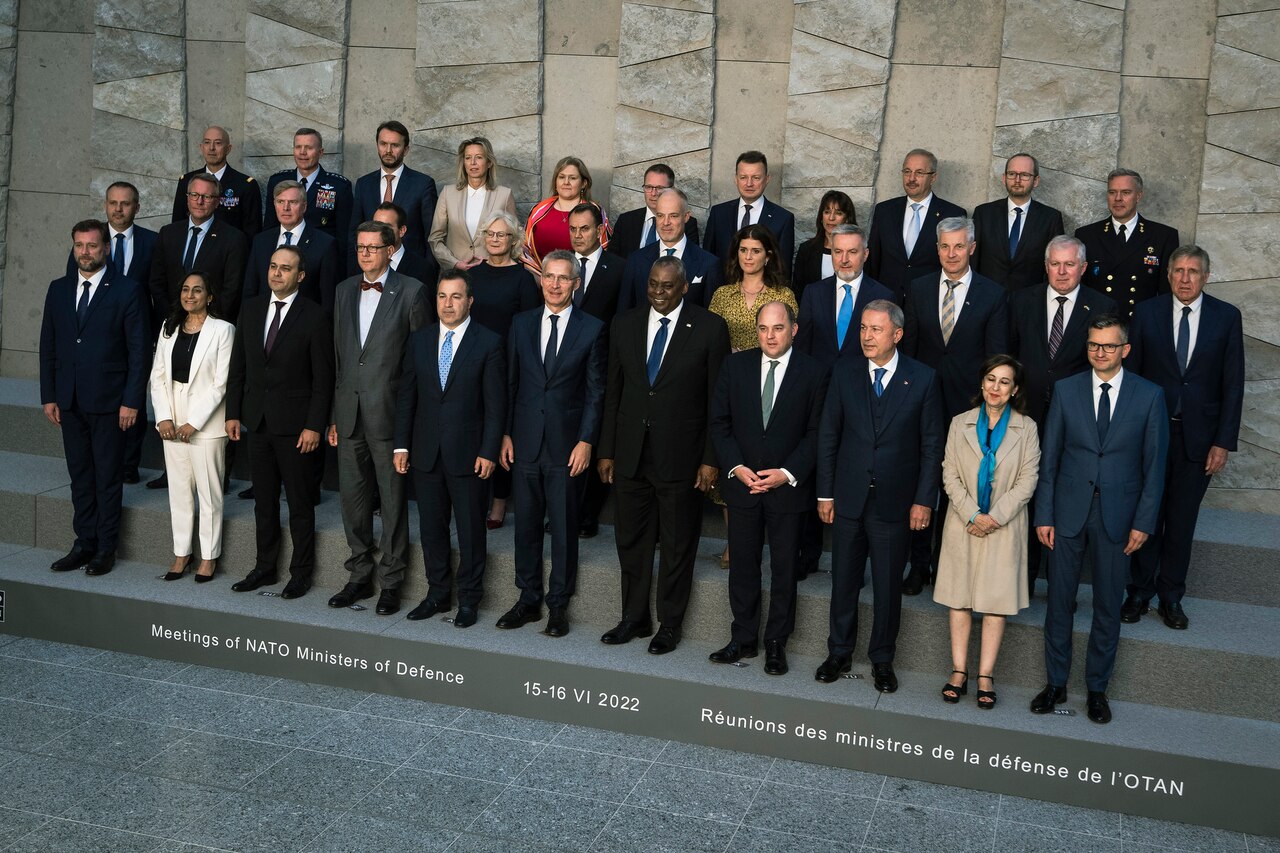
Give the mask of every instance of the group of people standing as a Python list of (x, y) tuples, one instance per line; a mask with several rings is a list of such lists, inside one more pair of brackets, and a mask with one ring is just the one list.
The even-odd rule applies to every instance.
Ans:
[[(615, 645), (650, 636), (649, 653), (667, 654), (681, 643), (706, 495), (725, 508), (731, 639), (710, 660), (729, 664), (764, 652), (766, 673), (784, 674), (798, 581), (815, 570), (831, 525), (832, 583), (828, 655), (814, 675), (828, 684), (850, 670), (868, 559), (874, 612), (868, 648), (876, 689), (892, 693), (901, 599), (934, 582), (934, 599), (950, 609), (953, 671), (941, 694), (950, 703), (967, 694), (973, 613), (983, 614), (976, 702), (990, 710), (1004, 618), (1025, 608), (1047, 553), (1046, 686), (1030, 707), (1039, 714), (1066, 700), (1075, 599), (1085, 550), (1093, 562), (1093, 620), (1086, 671), (1089, 719), (1110, 720), (1106, 696), (1122, 621), (1137, 621), (1156, 595), (1166, 624), (1187, 627), (1181, 604), (1196, 512), (1209, 480), (1235, 448), (1242, 402), (1243, 354), (1239, 311), (1204, 293), (1209, 256), (1137, 213), (1142, 178), (1122, 169), (1108, 176), (1109, 219), (1064, 237), (1060, 214), (1032, 199), (1039, 165), (1025, 153), (1009, 158), (1003, 177), (1008, 197), (966, 212), (934, 195), (937, 158), (917, 149), (903, 160), (903, 196), (878, 203), (868, 233), (844, 193), (827, 192), (816, 213), (817, 234), (794, 251), (794, 215), (766, 198), (768, 159), (749, 150), (734, 163), (738, 197), (712, 207), (702, 237), (670, 167), (657, 163), (645, 173), (645, 207), (619, 215), (612, 233), (585, 163), (567, 156), (554, 169), (551, 190), (522, 228), (488, 140), (476, 137), (458, 145), (456, 180), (437, 195), (436, 181), (404, 165), (410, 133), (392, 120), (376, 130), (380, 168), (351, 184), (320, 166), (321, 134), (306, 127), (294, 134), (295, 168), (271, 176), (264, 224), (256, 182), (228, 167), (229, 134), (213, 126), (201, 143), (207, 166), (180, 179), (173, 222), (156, 235), (134, 224), (138, 191), (123, 181), (107, 188), (106, 220), (76, 223), (67, 275), (50, 284), (41, 333), (41, 395), (48, 418), (61, 426), (72, 480), (76, 543), (52, 568), (104, 574), (114, 566), (123, 482), (137, 480), (137, 446), (148, 384), (167, 474), (147, 485), (169, 488), (175, 558), (166, 580), (185, 577), (199, 542), (198, 583), (216, 573), (230, 442), (247, 445), (257, 528), (257, 562), (231, 589), (251, 591), (279, 581), (279, 496), (284, 489), (293, 548), (282, 598), (300, 598), (311, 586), (324, 442), (336, 449), (350, 580), (328, 603), (341, 608), (377, 594), (377, 614), (396, 614), (409, 561), (408, 493), (416, 494), (429, 591), (406, 616), (414, 621), (454, 610), (454, 626), (473, 626), (484, 591), (487, 531), (504, 525), (507, 498), (515, 500), (516, 601), (496, 623), (507, 630), (542, 621), (553, 638), (569, 633), (580, 538), (595, 536), (604, 495), (612, 488), (622, 617), (600, 640)], [(762, 614), (762, 546), (770, 544), (769, 608)], [(460, 563), (451, 570), (450, 518), (456, 525)]]

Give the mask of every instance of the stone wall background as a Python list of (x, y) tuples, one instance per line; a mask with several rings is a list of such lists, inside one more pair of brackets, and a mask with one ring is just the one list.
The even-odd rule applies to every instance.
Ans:
[(443, 182), (453, 180), (456, 142), (477, 133), (490, 138), (523, 212), (546, 194), (555, 160), (574, 153), (592, 169), (595, 196), (614, 214), (638, 205), (644, 167), (660, 158), (673, 165), (697, 212), (733, 195), (733, 159), (747, 147), (765, 151), (771, 164), (770, 196), (796, 211), (801, 240), (812, 232), (817, 198), (830, 187), (849, 192), (864, 223), (875, 201), (901, 193), (897, 172), (906, 149), (927, 146), (941, 157), (937, 193), (968, 208), (999, 195), (1003, 159), (1020, 148), (1036, 153), (1043, 167), (1038, 198), (1063, 210), (1070, 229), (1105, 215), (1104, 174), (1119, 164), (1142, 170), (1148, 186), (1141, 210), (1202, 244), (1215, 259), (1210, 290), (1242, 307), (1247, 338), (1248, 385), (1242, 448), (1210, 493), (1212, 503), (1280, 514), (1280, 127), (1280, 0), (983, 0), (324, 0), (222, 0), (217, 5), (158, 0), (0, 0), (0, 374), (34, 377), (40, 314), (47, 282), (64, 267), (68, 224), (101, 211), (102, 191), (112, 179), (130, 179), (142, 189), (142, 221), (154, 228), (166, 219), (177, 174), (200, 163), (197, 144), (207, 124), (221, 124), (232, 134), (231, 162), (261, 179), (290, 164), (292, 130), (310, 124), (325, 132), (325, 166), (354, 178), (375, 168), (374, 129), (384, 118), (401, 118), (414, 133), (408, 161)]

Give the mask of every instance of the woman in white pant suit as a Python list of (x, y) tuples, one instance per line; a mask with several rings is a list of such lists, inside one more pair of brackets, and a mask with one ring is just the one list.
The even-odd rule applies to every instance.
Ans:
[(232, 324), (212, 316), (215, 300), (207, 275), (195, 270), (184, 280), (177, 304), (161, 329), (150, 379), (151, 396), (168, 472), (175, 560), (164, 581), (183, 577), (192, 560), (193, 521), (196, 515), (196, 499), (199, 505), (198, 533), (202, 558), (194, 578), (198, 584), (212, 579), (221, 550), (226, 433), (225, 428), (225, 402), (234, 331)]

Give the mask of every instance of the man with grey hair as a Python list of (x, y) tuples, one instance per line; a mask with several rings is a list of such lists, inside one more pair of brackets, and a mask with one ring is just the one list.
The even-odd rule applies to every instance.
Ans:
[(310, 226), (306, 220), (307, 200), (301, 183), (290, 179), (276, 183), (272, 188), (272, 206), (278, 225), (261, 232), (253, 238), (249, 261), (245, 270), (243, 293), (244, 300), (270, 291), (267, 282), (271, 256), (279, 246), (296, 245), (304, 256), (307, 272), (300, 289), (300, 295), (319, 303), (330, 315), (333, 310), (334, 293), (339, 275), (339, 261), (335, 240), (326, 232)]
[(263, 219), (261, 185), (250, 176), (236, 170), (227, 163), (227, 155), (233, 148), (230, 133), (222, 127), (212, 126), (205, 129), (200, 145), (200, 152), (206, 164), (185, 174), (179, 179), (174, 198), (171, 222), (179, 222), (188, 214), (186, 195), (190, 179), (199, 174), (210, 174), (219, 180), (221, 192), (215, 216), (241, 231), (251, 240), (261, 229)]
[(704, 307), (708, 306), (715, 290), (722, 282), (721, 263), (717, 257), (699, 247), (685, 232), (691, 218), (687, 197), (682, 190), (672, 188), (664, 191), (659, 195), (655, 208), (655, 220), (658, 240), (633, 252), (627, 259), (617, 308), (620, 314), (631, 308), (647, 304), (647, 286), (650, 269), (658, 257), (673, 257), (682, 261), (688, 288), (684, 301)]
[[(353, 207), (353, 195), (350, 181), (343, 175), (325, 170), (320, 160), (324, 153), (322, 134), (314, 128), (304, 127), (295, 131), (292, 151), (296, 168), (279, 171), (269, 177), (267, 194), (271, 195), (276, 184), (285, 180), (295, 180), (303, 185), (307, 201), (306, 220), (308, 225), (327, 233), (335, 239), (340, 261), (346, 257), (346, 246), (349, 235), (349, 224)], [(268, 207), (265, 214), (264, 227), (269, 230), (279, 224), (274, 208)]]
[(1001, 178), (1007, 193), (1006, 197), (979, 205), (974, 212), (977, 245), (973, 258), (973, 266), (977, 271), (1013, 291), (1041, 282), (1044, 251), (1049, 240), (1065, 232), (1061, 212), (1033, 199), (1031, 195), (1041, 182), (1037, 159), (1028, 153), (1017, 153), (1007, 159)]
[(907, 558), (910, 532), (927, 528), (938, 496), (946, 424), (937, 376), (931, 368), (899, 352), (905, 318), (896, 303), (878, 299), (868, 304), (862, 314), (859, 332), (863, 358), (841, 358), (834, 367), (818, 432), (816, 487), (819, 513), (824, 523), (833, 524), (832, 586), (828, 656), (815, 673), (816, 681), (831, 683), (850, 670), (857, 633), (858, 599), (869, 554), (874, 597), (874, 616), (868, 651), (876, 690), (894, 693), (898, 685), (893, 663), (900, 618), (902, 577)]
[(1162, 292), (1168, 292), (1167, 277), (1168, 261), (1179, 240), (1178, 230), (1139, 215), (1138, 207), (1143, 195), (1143, 180), (1139, 172), (1119, 167), (1109, 173), (1107, 180), (1107, 202), (1110, 214), (1106, 219), (1077, 228), (1075, 235), (1086, 247), (1087, 265), (1083, 282), (1085, 286), (1106, 294), (1117, 302), (1121, 316), (1129, 320), (1137, 304)]

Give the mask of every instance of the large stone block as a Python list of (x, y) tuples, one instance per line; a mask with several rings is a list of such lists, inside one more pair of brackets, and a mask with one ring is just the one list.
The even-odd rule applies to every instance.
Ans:
[(245, 92), (247, 98), (291, 112), (310, 122), (342, 126), (343, 86), (345, 75), (345, 61), (332, 60), (246, 73)]
[[(1280, 515), (1280, 490), (1266, 488), (1262, 489), (1236, 489), (1220, 488), (1215, 485), (1211, 485), (1201, 506), (1240, 512), (1262, 513), (1276, 515)], [(1218, 477), (1213, 481), (1216, 485)]]
[[(0, 186), (7, 187), (10, 175), (10, 158), (12, 147), (12, 137), (8, 135), (0, 135)], [(0, 236), (5, 232), (0, 227)]]
[[(415, 115), (418, 99), (416, 87), (384, 85), (387, 80), (411, 80), (415, 74), (414, 51), (410, 49), (352, 47), (348, 50), (343, 134), (347, 162), (367, 164), (372, 168), (376, 161), (376, 128), (381, 122), (393, 118), (400, 120), (411, 130), (419, 126)], [(410, 143), (410, 150), (420, 143), (419, 135), (413, 134)]]
[(16, 24), (10, 23), (0, 23), (0, 49), (10, 49), (16, 46), (17, 40), (17, 28)]
[(95, 22), (99, 26), (112, 27), (178, 36), (184, 35), (186, 23), (185, 0), (96, 0)]
[(1121, 77), (1116, 73), (1083, 68), (1073, 68), (1050, 63), (1004, 58), (999, 71), (996, 125), (1006, 125), (1119, 112)]
[(617, 56), (619, 51), (620, 25), (623, 0), (545, 0), (545, 26), (544, 49), (547, 55), (558, 54), (594, 56)]
[(211, 125), (221, 126), (231, 135), (233, 147), (232, 160), (238, 165), (244, 151), (245, 131), (245, 82), (243, 45), (237, 42), (189, 41), (186, 47), (190, 69), (199, 69), (198, 73), (188, 74), (186, 83), (188, 158), (189, 168), (204, 162), (198, 149), (205, 129)]
[(1199, 201), (1199, 212), (1204, 214), (1225, 213), (1255, 213), (1280, 211), (1280, 166), (1249, 157), (1212, 145), (1205, 145), (1203, 173)]
[(336, 42), (345, 42), (347, 33), (348, 0), (249, 0), (248, 12), (294, 26)]
[(540, 113), (542, 106), (542, 65), (538, 62), (524, 62), (446, 67), (419, 67), (415, 73), (418, 100), (413, 115), (413, 124), (424, 127), (442, 127)]
[(770, 159), (770, 185), (767, 196), (775, 199), (782, 185), (787, 157), (783, 154), (786, 134), (787, 67), (779, 63), (725, 62), (716, 62), (715, 120), (711, 149), (711, 197), (713, 202), (736, 196), (735, 165), (738, 155), (749, 149), (760, 150)]
[(1212, 277), (1205, 289), (1213, 295), (1237, 306), (1241, 311), (1244, 334), (1266, 346), (1280, 347), (1280, 278), (1270, 278), (1248, 281), (1231, 281), (1224, 278), (1219, 263), (1218, 244), (1211, 246), (1202, 240), (1199, 244), (1209, 252), (1212, 263)]
[(310, 126), (321, 132), (328, 153), (339, 152), (343, 143), (339, 129), (325, 122), (316, 123), (311, 118), (247, 97), (245, 101), (243, 156), (248, 157), (285, 157), (292, 164), (293, 133), (300, 127)]
[(1280, 62), (1220, 44), (1215, 44), (1213, 53), (1207, 110), (1209, 114), (1265, 109), (1280, 106)]
[(1234, 15), (1218, 19), (1216, 34), (1217, 43), (1274, 60), (1280, 61), (1280, 8), (1273, 8), (1266, 11), (1261, 11), (1251, 14)]
[(712, 49), (709, 48), (640, 64), (620, 66), (617, 72), (617, 103), (697, 122), (709, 122), (714, 110), (713, 92), (715, 88), (717, 64)]
[[(616, 78), (627, 69), (619, 69), (614, 57), (548, 55), (542, 64), (545, 78), (545, 104), (542, 114), (542, 183), (550, 184), (554, 163), (563, 156), (575, 155), (587, 164), (593, 179), (592, 195), (597, 200), (608, 200), (612, 179), (614, 118)], [(581, 84), (586, 80), (593, 81), (589, 87)]]
[(195, 2), (187, 2), (186, 40), (191, 41), (244, 42), (249, 0), (219, 0), (218, 14), (210, 15), (206, 5)]
[(93, 32), (95, 4), (81, 0), (30, 0), (19, 4), (19, 17), (18, 26), (21, 31), (48, 33), (54, 32), (87, 34)]
[(714, 12), (715, 0), (645, 0), (647, 5), (687, 11), (710, 13)]
[(17, 27), (18, 19), (18, 0), (0, 0), (0, 25)]
[(872, 185), (875, 181), (877, 162), (876, 151), (791, 124), (787, 129), (785, 155), (786, 170), (785, 185), (789, 188), (827, 188), (850, 185)]
[(109, 170), (95, 169), (91, 182), (89, 193), (90, 202), (100, 205), (106, 194), (107, 187), (113, 182), (123, 180), (133, 184), (139, 189), (140, 209), (138, 216), (139, 221), (147, 217), (158, 216), (162, 218), (164, 224), (171, 220), (171, 211), (177, 175), (158, 176), (138, 174), (120, 170)]
[(1154, 219), (1176, 227), (1186, 239), (1194, 232), (1198, 210), (1195, 187), (1199, 184), (1204, 151), (1206, 80), (1139, 77), (1124, 77), (1121, 116), (1122, 129), (1118, 163), (1143, 173), (1145, 185), (1143, 211)]
[(636, 109), (620, 104), (615, 113), (614, 151), (613, 163), (653, 162), (678, 154), (710, 147), (711, 129), (709, 125), (686, 121), (678, 118)]
[(796, 30), (793, 36), (788, 93), (792, 95), (882, 84), (889, 79), (889, 61), (883, 57)]
[[(624, 2), (621, 14), (621, 37), (617, 64), (624, 67), (712, 47), (715, 39), (715, 17), (710, 15)], [(672, 33), (680, 33), (679, 38), (673, 38)]]
[(891, 0), (864, 0), (855, 4), (844, 0), (812, 0), (795, 4), (794, 28), (810, 35), (855, 48), (885, 58), (889, 57), (894, 47), (895, 1)]
[(1129, 0), (1125, 15), (1124, 36), (1123, 74), (1136, 76), (1207, 78), (1216, 22), (1216, 0), (1180, 0), (1175, 14), (1169, 14), (1171, 8), (1162, 0)]
[(1119, 114), (1094, 116), (1006, 126), (996, 128), (992, 147), (995, 158), (1006, 158), (1021, 151), (1031, 152), (1039, 161), (1041, 166), (1087, 176), (1104, 176), (1113, 166), (1120, 143), (1121, 123)]
[(1274, 129), (1280, 125), (1280, 108), (1236, 113), (1228, 113), (1208, 116), (1205, 139), (1210, 143), (1258, 159), (1280, 165), (1280, 136)]
[(1272, 449), (1241, 441), (1239, 451), (1230, 455), (1228, 464), (1220, 474), (1213, 476), (1214, 490), (1265, 490), (1270, 492), (1270, 500), (1258, 501), (1259, 495), (1252, 495), (1252, 508), (1248, 511), (1257, 511), (1262, 506), (1270, 507), (1269, 511), (1276, 512), (1280, 494), (1276, 487), (1280, 480), (1280, 454)]
[(96, 84), (93, 90), (93, 103), (95, 109), (165, 126), (177, 130), (185, 130), (185, 70), (127, 80), (118, 80)]
[(93, 65), (94, 82), (98, 83), (186, 70), (186, 58), (183, 38), (166, 35), (105, 27), (97, 27), (94, 34)]
[(247, 21), (245, 39), (245, 70), (250, 72), (340, 59), (344, 57), (345, 49), (342, 44), (304, 30), (251, 13)]
[(1242, 417), (1240, 439), (1273, 450), (1280, 449), (1280, 379), (1246, 381), (1245, 386), (1245, 395)]
[(1107, 71), (1121, 71), (1122, 45), (1125, 15), (1122, 10), (1109, 9), (1081, 0), (1007, 0), (1003, 38), (1003, 56)]
[(457, 0), (457, 2), (422, 2), (418, 5), (416, 62), (420, 66), (447, 66), (474, 63), (479, 59), (489, 62), (504, 63), (535, 62), (541, 59), (542, 27), (541, 4), (520, 0)]
[(416, 48), (418, 5), (412, 2), (387, 2), (383, 0), (350, 0), (350, 20), (348, 42), (349, 47), (394, 48)]
[[(999, 67), (1001, 58), (1001, 41), (1005, 16), (1005, 0), (898, 0), (894, 41), (893, 62), (898, 63), (937, 65)], [(857, 9), (857, 4), (848, 4), (851, 9)]]
[[(711, 153), (710, 149), (703, 149), (661, 159), (676, 173), (676, 186), (687, 194), (691, 206), (706, 208), (711, 204), (710, 185)], [(612, 196), (615, 210), (620, 212), (638, 207), (644, 204), (642, 189), (645, 170), (657, 160), (646, 160), (636, 163), (619, 165), (614, 168)], [(625, 202), (619, 202), (620, 192), (630, 191), (625, 197)]]
[[(24, 31), (19, 34), (19, 47), (17, 51), (13, 118), (12, 189), (56, 194), (85, 194), (90, 180), (90, 160), (83, 154), (90, 150), (92, 103), (91, 61), (92, 35)], [(56, 140), (57, 151), (70, 155), (51, 160), (50, 149), (51, 140)], [(38, 4), (23, 4), (24, 15), (27, 7)]]
[[(1107, 214), (1105, 172), (1099, 180), (1046, 168), (1041, 166), (1041, 183), (1036, 192), (1036, 199), (1062, 211), (1066, 233), (1071, 234), (1078, 227), (1100, 220)], [(1002, 169), (1004, 160), (999, 161)]]
[(476, 136), (482, 136), (490, 140), (499, 166), (499, 182), (511, 185), (508, 175), (508, 169), (538, 176), (541, 170), (541, 116), (534, 114), (514, 118), (472, 123), (448, 127), (415, 130), (415, 150), (424, 155), (431, 151), (447, 159), (447, 170), (431, 172), (437, 176), (454, 174), (457, 145), (461, 140)]
[(182, 131), (98, 110), (93, 111), (91, 161), (94, 168), (171, 178), (183, 172), (186, 146), (185, 135)]
[(883, 122), (887, 86), (867, 86), (842, 90), (791, 96), (788, 100), (786, 117), (788, 122), (874, 150), (878, 149), (883, 132)]
[[(1246, 335), (1244, 339), (1245, 357), (1245, 380), (1280, 380), (1280, 346), (1269, 344)], [(1215, 295), (1222, 297), (1220, 292), (1214, 291)]]
[[(1198, 219), (1196, 234), (1197, 242), (1209, 252), (1212, 259), (1214, 278), (1221, 281), (1247, 281), (1257, 279), (1274, 278), (1280, 266), (1280, 242), (1275, 238), (1280, 232), (1280, 212), (1249, 214), (1221, 214), (1201, 215)], [(1280, 338), (1265, 338), (1280, 344)]]
[(715, 17), (716, 32), (715, 37), (716, 56), (717, 60), (768, 62), (789, 62), (793, 10), (804, 9), (805, 3), (798, 6), (773, 0), (734, 0), (734, 2), (721, 3)]
[(1275, 0), (1218, 0), (1218, 15), (1223, 16), (1243, 14), (1251, 12), (1272, 10), (1276, 8)]
[(796, 238), (797, 244), (812, 237), (816, 231), (818, 206), (824, 193), (829, 190), (838, 190), (847, 194), (854, 203), (857, 222), (865, 226), (869, 223), (873, 206), (872, 196), (873, 190), (870, 185), (864, 186), (794, 187), (790, 186), (784, 187), (781, 196), (781, 204), (796, 215)]

